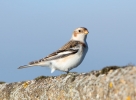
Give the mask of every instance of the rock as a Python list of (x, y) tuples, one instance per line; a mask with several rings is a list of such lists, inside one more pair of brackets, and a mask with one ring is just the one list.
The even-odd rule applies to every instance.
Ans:
[(81, 74), (75, 73), (63, 74), (59, 76), (44, 76), (38, 77), (33, 80), (21, 82), (10, 83), (6, 83), (0, 84), (0, 100), (136, 100), (136, 66), (125, 66), (121, 67), (115, 66), (108, 66), (99, 71), (94, 71), (87, 73), (79, 73)]

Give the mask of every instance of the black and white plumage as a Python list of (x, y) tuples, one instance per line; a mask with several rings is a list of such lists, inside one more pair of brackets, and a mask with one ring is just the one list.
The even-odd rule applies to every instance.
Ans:
[(78, 66), (83, 60), (88, 50), (88, 46), (86, 40), (87, 34), (89, 33), (87, 29), (83, 27), (82, 27), (75, 29), (72, 35), (72, 37), (69, 42), (65, 44), (65, 45), (55, 52), (54, 52), (47, 56), (39, 60), (30, 62), (28, 65), (21, 66), (17, 69), (28, 68), (26, 67), (41, 66), (46, 66), (51, 68), (51, 73), (52, 73), (56, 70), (65, 71), (63, 72), (68, 72), (72, 69)]

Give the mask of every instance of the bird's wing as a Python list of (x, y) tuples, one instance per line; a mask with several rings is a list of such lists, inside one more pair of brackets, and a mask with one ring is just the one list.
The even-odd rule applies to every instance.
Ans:
[(30, 67), (37, 65), (38, 65), (43, 62), (57, 59), (65, 57), (73, 54), (77, 53), (80, 47), (80, 45), (85, 46), (83, 47), (87, 46), (83, 43), (79, 41), (74, 41), (72, 40), (67, 43), (65, 45), (55, 52), (54, 52), (47, 56), (39, 60), (33, 61), (28, 64), (29, 65), (20, 66), (18, 69)]
[(79, 49), (79, 45), (82, 44), (82, 45), (84, 44), (78, 41), (71, 41), (73, 40), (70, 41), (67, 43), (65, 45), (55, 52), (54, 52), (47, 56), (39, 60), (30, 62), (29, 65), (32, 65), (46, 61), (53, 60), (65, 57), (70, 55), (73, 54), (77, 53)]

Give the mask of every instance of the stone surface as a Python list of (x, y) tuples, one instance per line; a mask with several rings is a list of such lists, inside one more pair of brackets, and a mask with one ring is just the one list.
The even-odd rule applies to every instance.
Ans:
[(21, 82), (9, 83), (4, 83), (4, 82), (0, 84), (0, 100), (136, 100), (136, 66), (126, 66), (122, 67), (114, 66), (110, 66), (98, 71), (94, 71), (87, 73), (80, 73), (82, 74), (75, 73), (63, 74), (59, 76), (50, 77), (46, 77), (44, 76), (38, 77), (33, 80)]

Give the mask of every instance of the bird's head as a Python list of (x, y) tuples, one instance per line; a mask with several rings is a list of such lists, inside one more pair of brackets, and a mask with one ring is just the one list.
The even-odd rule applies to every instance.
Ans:
[(87, 34), (90, 32), (86, 29), (88, 28), (82, 27), (78, 27), (80, 28), (75, 29), (72, 35), (72, 36), (71, 40), (75, 40), (79, 41), (84, 42), (87, 36)]

